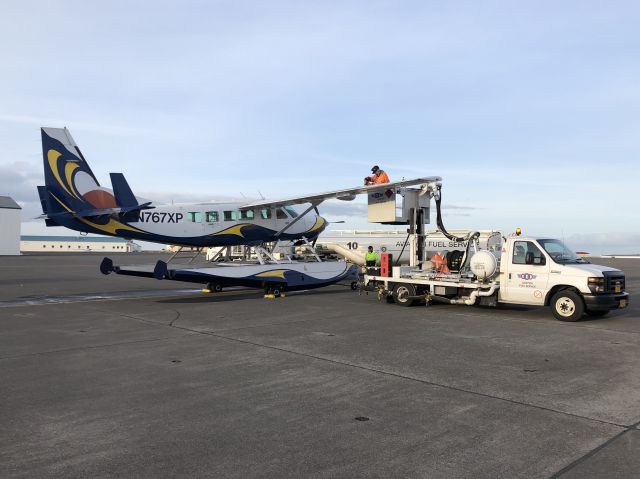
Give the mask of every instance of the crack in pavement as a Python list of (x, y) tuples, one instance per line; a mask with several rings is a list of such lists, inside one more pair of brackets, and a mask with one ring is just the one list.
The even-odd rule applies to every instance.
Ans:
[(564, 415), (575, 418), (587, 420), (622, 428), (626, 430), (637, 427), (640, 422), (632, 425), (627, 425), (572, 413), (534, 404), (489, 394), (414, 377), (348, 362), (274, 346), (264, 344), (223, 335), (219, 331), (235, 331), (273, 325), (313, 321), (319, 321), (315, 319), (274, 323), (225, 330), (211, 331), (204, 331), (174, 324), (181, 316), (180, 312), (173, 310), (177, 316), (168, 324), (158, 323), (146, 320), (130, 315), (115, 313), (120, 316), (153, 324), (187, 331), (191, 333), (214, 337), (221, 339), (287, 353), (344, 366), (355, 368), (433, 386), (496, 400), (504, 401), (509, 403)]
[(43, 351), (11, 356), (0, 357), (0, 360), (7, 360), (35, 356), (59, 353), (64, 352), (87, 350), (105, 348), (122, 345), (148, 342), (161, 341), (172, 339), (172, 335), (168, 337), (164, 337), (136, 340), (124, 341), (113, 343), (90, 346), (86, 346)]
[[(229, 332), (259, 328), (264, 327), (302, 323), (316, 321), (321, 321), (340, 318), (340, 316), (328, 316), (323, 318), (314, 318), (290, 321), (283, 321), (253, 325), (235, 328), (229, 328), (210, 330), (210, 332), (218, 333), (221, 332)], [(112, 314), (116, 314), (123, 317), (143, 322), (148, 324), (152, 324), (160, 326), (168, 326), (173, 327), (176, 321), (181, 318), (181, 313), (177, 311), (173, 310), (178, 316), (167, 324), (150, 320), (148, 320), (131, 315), (118, 313), (109, 312)], [(203, 331), (197, 330), (192, 330), (193, 332), (204, 333)], [(176, 328), (180, 328), (177, 325)]]
[(564, 415), (570, 417), (586, 420), (617, 427), (628, 428), (629, 426), (591, 417), (580, 415), (538, 405), (463, 388), (435, 382), (358, 364), (315, 355), (279, 347), (231, 337), (225, 336), (221, 334), (207, 331), (196, 330), (182, 326), (171, 326), (174, 328), (183, 330), (198, 334), (205, 335), (239, 343), (255, 346), (317, 360), (323, 361), (337, 365), (350, 367), (419, 383), (427, 385), (469, 394), (481, 397), (503, 401), (509, 403)]
[[(302, 352), (285, 348), (227, 336), (220, 333), (277, 325), (318, 321), (316, 318), (293, 321), (286, 321), (213, 331), (205, 331), (175, 324), (180, 320), (182, 315), (179, 311), (172, 310), (176, 315), (167, 323), (158, 322), (128, 314), (124, 314), (111, 311), (100, 311), (141, 322), (145, 324), (181, 330), (189, 334), (197, 334), (212, 337), (223, 340), (281, 352), (307, 358), (366, 371), (422, 384), (509, 403), (575, 418), (605, 424), (623, 429), (604, 442), (576, 459), (552, 475), (549, 479), (557, 479), (610, 445), (625, 434), (632, 430), (638, 430), (640, 421), (630, 425), (621, 424), (578, 414), (570, 413), (552, 408), (449, 385), (377, 368)], [(19, 355), (0, 357), (0, 360), (6, 360), (66, 352), (105, 348), (129, 344), (164, 341), (175, 338), (173, 336), (120, 342), (98, 345), (59, 349)], [(518, 318), (495, 318), (485, 317), (488, 319), (514, 321), (539, 322)], [(615, 332), (636, 333), (632, 331), (622, 331), (586, 326), (582, 328)], [(485, 318), (484, 315), (473, 315)]]
[(625, 434), (632, 430), (636, 430), (640, 424), (640, 421), (627, 427), (622, 431), (621, 431), (587, 453), (572, 462), (551, 476), (550, 479), (557, 479), (577, 466), (590, 458), (614, 442)]

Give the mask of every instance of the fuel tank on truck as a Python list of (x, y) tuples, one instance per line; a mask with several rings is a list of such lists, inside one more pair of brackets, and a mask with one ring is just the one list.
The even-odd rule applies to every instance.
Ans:
[(487, 280), (491, 279), (497, 275), (499, 271), (501, 253), (497, 251), (480, 250), (471, 257), (470, 264), (470, 268), (473, 274), (480, 280)]
[[(334, 255), (341, 256), (356, 264), (364, 264), (364, 259), (368, 246), (372, 246), (375, 252), (379, 254), (385, 252), (392, 254), (394, 265), (400, 257), (399, 264), (409, 264), (409, 251), (408, 236), (406, 230), (335, 230), (322, 232), (318, 240), (316, 246), (319, 252), (325, 255)], [(466, 242), (456, 242), (450, 240), (437, 230), (426, 232), (424, 245), (425, 249), (425, 258), (431, 258), (436, 252), (462, 250), (466, 250)], [(500, 232), (492, 230), (480, 230), (479, 246), (481, 250), (499, 251), (502, 244), (502, 237)], [(450, 230), (449, 233), (458, 237), (465, 237), (471, 230)]]

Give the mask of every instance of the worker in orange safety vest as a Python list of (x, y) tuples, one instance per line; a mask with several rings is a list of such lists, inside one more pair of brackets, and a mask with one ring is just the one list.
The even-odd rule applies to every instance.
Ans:
[(389, 177), (386, 172), (382, 170), (377, 165), (372, 168), (372, 176), (365, 177), (365, 185), (369, 185), (389, 183), (390, 181)]

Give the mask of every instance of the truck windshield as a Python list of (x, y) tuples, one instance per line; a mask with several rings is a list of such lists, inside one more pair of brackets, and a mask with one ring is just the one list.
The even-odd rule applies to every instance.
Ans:
[(538, 242), (555, 262), (560, 264), (573, 263), (589, 263), (577, 255), (561, 241), (556, 239), (539, 239)]

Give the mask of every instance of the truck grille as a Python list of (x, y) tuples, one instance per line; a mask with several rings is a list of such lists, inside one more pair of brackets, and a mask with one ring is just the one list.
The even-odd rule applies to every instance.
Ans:
[(605, 293), (619, 293), (625, 291), (625, 276), (617, 274), (615, 275), (606, 275), (605, 271)]

